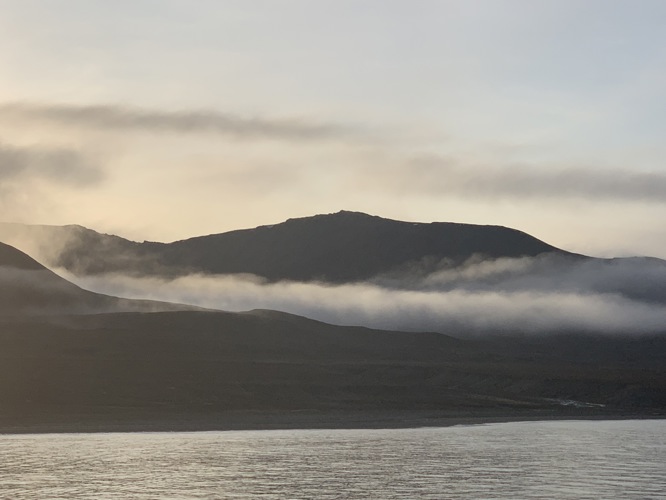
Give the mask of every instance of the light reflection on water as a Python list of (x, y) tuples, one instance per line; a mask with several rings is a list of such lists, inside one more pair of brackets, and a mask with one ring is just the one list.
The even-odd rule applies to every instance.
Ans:
[(301, 499), (508, 498), (562, 499), (631, 498), (666, 498), (666, 420), (626, 421), (565, 421), (514, 423), (438, 428), (387, 430), (307, 430), (174, 433), (26, 435), (0, 435), (0, 498), (25, 499), (165, 499), (226, 498)]

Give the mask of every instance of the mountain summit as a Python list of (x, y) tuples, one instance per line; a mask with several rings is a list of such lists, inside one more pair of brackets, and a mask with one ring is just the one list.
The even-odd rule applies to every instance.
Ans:
[(337, 213), (289, 220), (280, 224), (189, 239), (169, 244), (164, 254), (165, 262), (172, 266), (179, 265), (214, 273), (251, 273), (273, 280), (325, 281), (337, 283), (362, 280), (397, 269), (406, 265), (426, 260), (438, 262), (445, 260), (461, 262), (477, 254), (492, 258), (530, 256), (559, 250), (522, 232), (497, 226), (484, 226), (450, 223), (415, 223), (391, 220), (356, 212), (341, 211)]

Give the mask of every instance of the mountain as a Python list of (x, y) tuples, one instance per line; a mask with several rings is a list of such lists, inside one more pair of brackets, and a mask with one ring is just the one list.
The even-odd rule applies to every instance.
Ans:
[[(526, 339), (507, 337), (490, 341), (461, 340), (443, 334), (385, 331), (353, 326), (336, 326), (289, 314), (262, 310), (239, 313), (182, 309), (186, 306), (125, 300), (84, 291), (51, 272), (25, 254), (7, 245), (0, 246), (0, 431), (113, 430), (223, 428), (228, 419), (261, 419), (257, 426), (288, 425), (305, 411), (320, 415), (333, 415), (354, 427), (369, 412), (380, 412), (384, 415), (431, 414), (465, 417), (484, 415), (518, 418), (628, 414), (662, 414), (666, 409), (666, 372), (662, 364), (666, 343), (664, 336), (618, 338), (569, 336)], [(276, 411), (282, 424), (274, 424)]]
[(56, 226), (13, 223), (0, 223), (0, 240), (36, 257), (50, 268), (63, 268), (78, 275), (95, 274), (105, 272), (120, 271), (129, 272), (140, 269), (140, 275), (157, 271), (153, 264), (158, 255), (150, 249), (154, 246), (159, 247), (163, 244), (142, 243), (134, 242), (117, 236), (99, 233), (93, 230), (77, 225)]
[[(189, 273), (228, 274), (250, 273), (271, 280), (311, 281), (316, 280), (337, 283), (358, 281), (407, 268), (411, 265), (438, 265), (443, 262), (453, 265), (461, 263), (473, 256), (489, 258), (533, 256), (544, 254), (573, 255), (545, 243), (523, 232), (503, 227), (452, 223), (416, 223), (391, 220), (356, 212), (342, 212), (288, 220), (279, 224), (192, 238), (171, 243), (134, 242), (110, 235), (103, 235), (79, 226), (50, 227), (46, 226), (24, 226), (5, 224), (0, 227), (0, 235), (11, 241), (30, 240), (51, 241), (52, 252), (44, 257), (51, 267), (63, 267), (79, 275), (115, 272), (139, 275), (152, 274), (173, 275)], [(43, 255), (43, 248), (34, 248)]]
[(152, 301), (131, 300), (113, 297), (84, 290), (52, 272), (24, 253), (11, 246), (0, 242), (0, 314), (24, 315), (28, 314), (33, 315), (79, 313), (93, 313), (117, 311), (146, 311), (191, 310), (196, 308), (189, 306)]

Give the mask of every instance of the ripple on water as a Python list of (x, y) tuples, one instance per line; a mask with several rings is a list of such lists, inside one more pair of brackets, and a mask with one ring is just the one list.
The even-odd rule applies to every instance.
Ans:
[(104, 498), (111, 499), (255, 498), (270, 499), (357, 499), (528, 498), (536, 499), (663, 498), (666, 487), (666, 420), (631, 421), (575, 421), (513, 423), (441, 428), (374, 430), (307, 430), (170, 433), (27, 435), (1, 436), (0, 497), (19, 500), (39, 498), (60, 499)]

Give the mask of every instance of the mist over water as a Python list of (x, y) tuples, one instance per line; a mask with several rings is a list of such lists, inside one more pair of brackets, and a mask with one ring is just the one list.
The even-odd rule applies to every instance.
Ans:
[(92, 498), (123, 499), (240, 498), (397, 499), (410, 498), (429, 499), (455, 498), (541, 499), (662, 498), (666, 487), (666, 420), (640, 421), (560, 421), (396, 430), (307, 430), (174, 433), (0, 436), (3, 458), (0, 468), (0, 490), (5, 497), (18, 500), (32, 498)]

